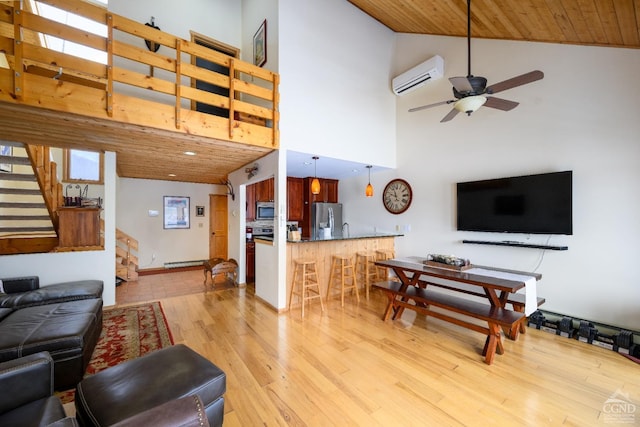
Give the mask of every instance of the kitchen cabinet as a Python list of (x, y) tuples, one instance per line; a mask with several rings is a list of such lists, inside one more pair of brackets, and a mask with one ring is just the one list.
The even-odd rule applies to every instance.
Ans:
[(304, 213), (304, 185), (303, 178), (287, 177), (287, 221), (296, 221), (300, 222), (303, 221)]
[(256, 196), (256, 184), (246, 185), (246, 222), (250, 222), (255, 220)]
[(321, 200), (330, 203), (338, 203), (338, 180), (330, 179), (324, 179), (321, 183), (321, 187), (324, 186), (325, 190), (324, 194), (325, 200)]
[(251, 241), (246, 243), (246, 283), (254, 282), (255, 278), (255, 242)]
[(261, 181), (255, 184), (255, 202), (269, 202), (274, 201), (274, 178), (269, 178), (269, 179)]
[(311, 233), (311, 205), (315, 202), (319, 202), (338, 203), (338, 186), (339, 180), (322, 178), (319, 178), (320, 184), (320, 193), (316, 195), (311, 193), (311, 183), (314, 177), (308, 177), (303, 179), (303, 189), (304, 201), (302, 227), (302, 237), (309, 237)]
[(100, 246), (100, 208), (76, 207), (62, 207), (58, 209), (59, 223), (59, 246), (69, 248), (73, 247), (94, 246)]

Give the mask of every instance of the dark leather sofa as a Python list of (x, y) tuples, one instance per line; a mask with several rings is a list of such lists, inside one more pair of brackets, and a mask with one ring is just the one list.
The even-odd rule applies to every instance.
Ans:
[[(53, 395), (53, 360), (47, 352), (41, 352), (13, 360), (0, 363), (0, 389), (3, 395), (0, 401), (0, 425), (16, 427), (23, 426), (41, 426), (60, 427), (81, 425), (76, 418), (66, 417), (64, 408), (59, 399)], [(118, 427), (151, 426), (158, 427), (181, 426), (210, 426), (204, 410), (204, 404), (196, 394), (170, 400), (152, 408), (139, 412), (112, 425)], [(106, 389), (105, 394), (118, 392), (115, 384), (112, 390)]]
[(15, 278), (1, 279), (0, 298), (0, 362), (11, 360), (43, 351), (49, 352), (54, 362), (54, 385), (57, 390), (72, 388), (82, 379), (102, 329), (102, 300), (103, 282), (98, 280), (87, 280), (61, 283), (40, 287), (38, 276), (30, 276)]

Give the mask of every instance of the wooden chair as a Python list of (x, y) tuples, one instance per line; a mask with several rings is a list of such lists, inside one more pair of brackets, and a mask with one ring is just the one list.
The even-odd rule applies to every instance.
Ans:
[(301, 303), (301, 314), (304, 318), (305, 304), (306, 302), (316, 298), (320, 299), (321, 310), (324, 311), (324, 305), (322, 299), (317, 271), (316, 261), (307, 259), (305, 260), (294, 260), (295, 266), (289, 298), (289, 310), (290, 312), (294, 294), (298, 295)]
[(362, 285), (365, 290), (366, 299), (369, 300), (369, 293), (371, 285), (376, 281), (377, 281), (378, 275), (377, 269), (375, 263), (376, 257), (375, 253), (369, 252), (356, 252), (356, 259), (355, 267), (356, 273), (356, 278), (361, 280)]
[[(380, 250), (376, 250), (376, 260), (378, 261), (382, 260), (386, 260), (395, 258), (395, 251), (392, 249), (382, 249)], [(381, 281), (390, 280), (390, 269), (383, 267), (377, 267), (377, 280)]]
[(327, 301), (330, 299), (332, 287), (336, 285), (340, 287), (341, 302), (341, 306), (344, 307), (344, 300), (345, 290), (353, 289), (359, 303), (359, 297), (355, 274), (352, 259), (350, 256), (338, 255), (333, 255), (330, 276), (327, 288)]

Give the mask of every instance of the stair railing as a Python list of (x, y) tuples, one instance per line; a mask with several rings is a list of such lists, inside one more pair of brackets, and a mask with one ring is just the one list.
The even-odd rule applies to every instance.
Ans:
[(137, 256), (132, 253), (132, 251), (137, 252), (138, 250), (138, 241), (134, 238), (116, 227), (116, 257), (122, 257), (123, 259), (122, 265), (127, 267), (126, 279), (134, 278), (131, 271), (133, 267), (133, 272), (137, 278), (136, 272), (139, 266), (139, 261)]
[(59, 222), (57, 209), (63, 205), (63, 195), (62, 184), (58, 181), (57, 174), (57, 167), (56, 163), (50, 160), (50, 148), (45, 146), (37, 146), (25, 144), (25, 149), (33, 169), (47, 209), (55, 230), (58, 234), (58, 226)]

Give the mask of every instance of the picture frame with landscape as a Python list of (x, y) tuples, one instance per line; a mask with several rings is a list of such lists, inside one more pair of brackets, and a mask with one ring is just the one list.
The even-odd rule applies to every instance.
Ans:
[(253, 40), (253, 61), (254, 65), (261, 67), (266, 63), (267, 59), (267, 23), (266, 18), (260, 26), (254, 35)]

